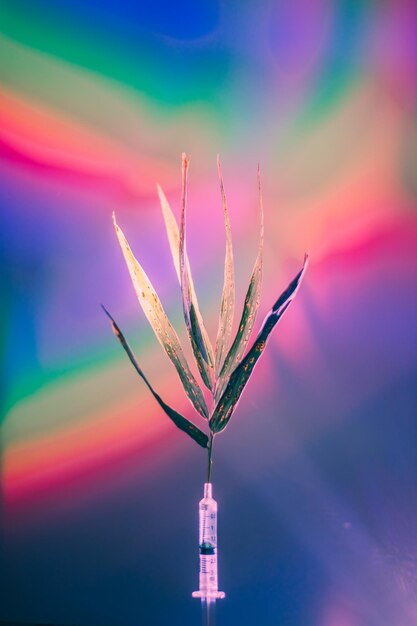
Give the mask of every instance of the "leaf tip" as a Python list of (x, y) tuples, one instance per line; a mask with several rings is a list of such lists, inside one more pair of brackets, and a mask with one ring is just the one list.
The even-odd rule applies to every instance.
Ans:
[(108, 311), (105, 306), (101, 303), (100, 304), (100, 305), (105, 314), (109, 317), (111, 317)]
[(264, 222), (263, 201), (262, 194), (261, 177), (260, 166), (258, 162), (257, 174), (258, 190), (259, 202), (260, 224), (260, 230), (261, 240), (262, 242), (264, 231)]
[(164, 211), (164, 206), (167, 202), (167, 199), (165, 194), (161, 186), (157, 183), (157, 185), (156, 185), (158, 197), (161, 205), (161, 207)]
[(121, 333), (115, 321), (109, 312), (103, 304), (101, 302), (101, 305), (100, 305), (104, 312), (110, 320), (112, 325), (112, 329), (117, 338), (121, 339)]

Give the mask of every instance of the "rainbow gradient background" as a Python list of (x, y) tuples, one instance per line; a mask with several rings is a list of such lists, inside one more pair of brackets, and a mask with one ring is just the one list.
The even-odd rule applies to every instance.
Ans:
[(110, 220), (113, 209), (186, 345), (180, 298), (155, 189), (159, 182), (178, 211), (181, 151), (190, 153), (188, 247), (201, 307), (213, 341), (217, 328), (225, 243), (215, 157), (220, 152), (231, 216), (237, 277), (237, 310), (241, 308), (257, 246), (257, 162), (261, 164), (266, 226), (264, 286), (257, 329), (268, 309), (298, 269), (307, 249), (312, 262), (296, 300), (277, 328), (231, 422), (214, 449), (214, 492), (219, 504), (219, 579), (228, 597), (218, 604), (218, 626), (416, 626), (417, 608), (417, 4), (412, 0), (302, 0), (221, 2), (181, 0), (176, 2), (4, 0), (0, 8), (1, 382), (2, 523), (0, 620), (105, 626), (178, 625), (199, 624), (199, 605), (190, 597), (198, 582), (197, 507), (204, 479), (206, 455), (163, 415), (127, 360), (99, 306), (104, 302), (126, 333), (146, 374), (165, 400), (190, 417), (194, 414), (171, 367), (138, 306)]

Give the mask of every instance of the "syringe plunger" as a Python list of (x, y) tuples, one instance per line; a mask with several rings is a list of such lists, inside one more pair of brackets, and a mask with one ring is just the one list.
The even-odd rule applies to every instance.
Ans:
[(200, 555), (199, 590), (192, 593), (193, 597), (209, 600), (221, 599), (225, 597), (225, 593), (218, 590), (217, 544), (217, 503), (212, 496), (212, 483), (204, 483), (204, 497), (199, 504), (199, 547)]

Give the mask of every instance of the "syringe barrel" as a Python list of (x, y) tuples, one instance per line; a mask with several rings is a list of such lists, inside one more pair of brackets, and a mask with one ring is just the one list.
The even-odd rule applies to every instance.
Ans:
[(204, 488), (204, 497), (199, 504), (199, 556), (200, 562), (199, 585), (200, 591), (215, 592), (218, 590), (217, 546), (217, 503), (212, 497), (212, 487), (211, 483), (205, 483)]
[(204, 497), (199, 504), (199, 559), (200, 563), (199, 580), (199, 591), (193, 593), (193, 597), (212, 598), (219, 598), (224, 597), (224, 593), (218, 591), (217, 543), (217, 503), (212, 496), (212, 483), (205, 483), (204, 488)]

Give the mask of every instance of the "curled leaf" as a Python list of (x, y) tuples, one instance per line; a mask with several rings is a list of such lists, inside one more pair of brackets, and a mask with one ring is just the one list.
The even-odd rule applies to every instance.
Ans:
[(259, 200), (260, 222), (260, 237), (257, 257), (253, 269), (248, 289), (245, 298), (243, 310), (237, 331), (233, 342), (228, 352), (221, 369), (215, 394), (216, 400), (220, 397), (226, 386), (232, 372), (240, 362), (245, 350), (251, 334), (259, 306), (262, 278), (263, 252), (263, 238), (264, 234), (263, 215), (263, 208), (260, 179), (260, 171), (258, 166), (258, 184)]
[(235, 285), (233, 255), (230, 221), (228, 211), (221, 170), (219, 157), (217, 157), (217, 163), (223, 209), (226, 238), (226, 248), (224, 272), (224, 279), (221, 306), (215, 352), (215, 371), (217, 377), (219, 373), (225, 358), (232, 330), (235, 298)]
[(111, 321), (113, 330), (114, 333), (127, 354), (136, 371), (143, 380), (154, 397), (163, 410), (179, 429), (185, 432), (201, 446), (204, 448), (208, 447), (208, 436), (192, 423), (164, 402), (160, 396), (155, 391), (149, 382), (139, 365), (134, 355), (123, 334), (116, 323), (113, 318), (103, 305), (102, 306), (104, 311)]
[[(178, 226), (174, 215), (166, 197), (161, 187), (157, 184), (157, 189), (160, 202), (165, 225), (169, 244), (178, 280), (181, 286), (181, 277), (179, 257), (180, 237)], [(202, 316), (200, 311), (192, 277), (189, 261), (185, 250), (185, 261), (187, 268), (191, 298), (191, 302), (194, 308), (196, 318), (196, 322), (201, 330), (201, 334), (206, 354), (208, 358), (208, 363), (210, 367), (214, 367), (214, 358), (212, 346), (203, 322)]]
[(299, 286), (309, 261), (306, 255), (302, 268), (287, 288), (278, 299), (265, 319), (256, 339), (250, 350), (233, 372), (209, 422), (212, 432), (217, 433), (222, 431), (226, 426), (238, 402), (252, 372), (259, 358), (263, 352), (268, 338), (271, 332), (296, 295)]
[(212, 384), (208, 353), (207, 352), (195, 305), (192, 299), (189, 266), (186, 260), (187, 256), (186, 251), (186, 235), (185, 231), (186, 213), (187, 175), (189, 160), (187, 156), (183, 152), (182, 159), (182, 182), (181, 205), (180, 239), (179, 248), (179, 260), (183, 308), (185, 323), (192, 347), (193, 352), (202, 380), (209, 390), (212, 390)]
[(160, 301), (147, 275), (133, 254), (129, 245), (113, 214), (113, 221), (117, 236), (140, 304), (157, 338), (176, 369), (178, 373), (186, 393), (195, 408), (204, 418), (208, 418), (208, 410), (202, 392), (191, 371), (185, 358), (178, 336), (168, 319)]

